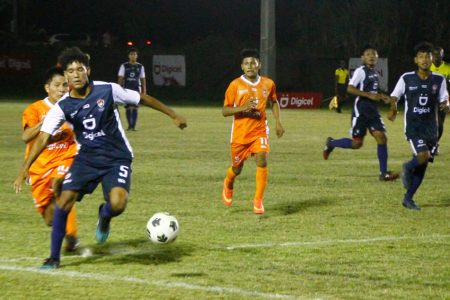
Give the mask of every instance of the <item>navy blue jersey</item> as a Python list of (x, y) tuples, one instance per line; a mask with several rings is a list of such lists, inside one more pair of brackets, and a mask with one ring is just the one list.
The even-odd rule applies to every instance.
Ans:
[[(379, 87), (379, 77), (377, 71), (366, 66), (362, 65), (355, 70), (352, 77), (348, 83), (361, 91), (372, 93), (378, 93)], [(367, 118), (378, 118), (379, 114), (376, 102), (365, 97), (357, 96), (354, 103), (353, 112), (353, 117), (359, 117), (360, 115)]]
[(77, 141), (81, 146), (76, 159), (82, 160), (94, 166), (109, 165), (113, 162), (120, 161), (130, 161), (133, 155), (131, 147), (126, 137), (120, 121), (118, 112), (115, 103), (138, 104), (140, 99), (139, 93), (131, 90), (124, 89), (117, 84), (113, 83), (99, 82), (94, 82), (91, 86), (91, 90), (88, 96), (84, 99), (73, 98), (68, 94), (56, 103), (56, 104), (49, 112), (40, 130), (51, 134), (58, 128), (60, 123), (67, 121), (73, 125)]
[(438, 136), (437, 121), (437, 114), (440, 102), (445, 102), (448, 98), (445, 79), (442, 75), (432, 73), (428, 78), (424, 80), (419, 77), (416, 72), (407, 72), (401, 76), (391, 96), (395, 97), (399, 100), (403, 95), (405, 98), (405, 134), (408, 139), (419, 138), (427, 141), (432, 140), (437, 140)]
[(132, 64), (128, 62), (121, 64), (119, 71), (118, 76), (122, 76), (124, 79), (124, 88), (129, 89), (140, 92), (141, 90), (141, 78), (145, 78), (145, 70), (143, 65), (139, 63)]

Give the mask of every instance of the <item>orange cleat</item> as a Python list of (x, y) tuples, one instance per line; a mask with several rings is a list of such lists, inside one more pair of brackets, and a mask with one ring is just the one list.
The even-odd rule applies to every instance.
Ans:
[(226, 183), (226, 179), (225, 178), (223, 185), (222, 198), (222, 202), (227, 206), (231, 206), (233, 199), (232, 201), (233, 189), (228, 188)]
[(255, 200), (257, 199), (253, 200), (253, 204), (254, 204), (253, 208), (253, 212), (256, 214), (264, 214), (265, 210), (263, 204), (263, 200)]

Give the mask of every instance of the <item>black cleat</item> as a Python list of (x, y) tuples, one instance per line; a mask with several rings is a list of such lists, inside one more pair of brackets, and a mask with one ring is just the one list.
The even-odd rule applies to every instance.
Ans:
[(330, 143), (333, 139), (330, 137), (329, 136), (326, 140), (323, 152), (323, 156), (324, 160), (327, 160), (330, 154), (334, 149), (335, 148), (329, 145)]
[(69, 236), (69, 235), (65, 237), (66, 244), (65, 247), (65, 251), (68, 252), (74, 252), (78, 250), (80, 245), (80, 243), (77, 237), (75, 236)]
[(399, 173), (388, 171), (384, 174), (379, 175), (379, 180), (382, 181), (394, 181), (400, 177)]
[(57, 259), (50, 257), (45, 260), (43, 264), (40, 268), (42, 270), (51, 270), (59, 268), (60, 263), (59, 259)]
[(409, 200), (404, 199), (402, 203), (402, 205), (406, 208), (414, 210), (420, 210), (422, 209), (418, 206), (416, 204), (413, 199)]

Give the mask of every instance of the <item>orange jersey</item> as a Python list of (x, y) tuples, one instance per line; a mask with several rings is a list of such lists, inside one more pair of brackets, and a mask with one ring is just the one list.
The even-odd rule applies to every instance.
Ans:
[[(32, 165), (29, 171), (32, 174), (44, 174), (50, 170), (60, 165), (60, 162), (74, 157), (77, 151), (77, 146), (72, 128), (69, 123), (64, 123), (54, 135), (63, 134), (64, 137), (56, 142), (49, 144), (41, 153)], [(24, 130), (35, 125), (45, 118), (46, 115), (53, 105), (47, 98), (46, 99), (34, 102), (25, 109), (22, 116), (22, 126)], [(27, 145), (25, 156), (26, 158), (35, 140), (31, 140)]]
[(276, 88), (274, 82), (269, 78), (260, 76), (256, 82), (254, 83), (248, 80), (242, 74), (242, 76), (232, 81), (226, 91), (225, 95), (224, 106), (237, 107), (242, 106), (250, 99), (257, 99), (257, 108), (253, 112), (234, 114), (231, 137), (231, 143), (240, 144), (247, 144), (251, 143), (260, 137), (267, 138), (268, 132), (266, 112), (267, 103), (269, 100), (273, 102), (277, 101), (276, 94)]

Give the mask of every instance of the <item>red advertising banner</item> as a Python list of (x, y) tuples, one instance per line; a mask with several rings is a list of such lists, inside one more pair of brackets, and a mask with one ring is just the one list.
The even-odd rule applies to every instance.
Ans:
[(278, 99), (281, 109), (315, 109), (319, 108), (322, 100), (322, 93), (312, 92), (281, 92), (277, 94)]
[(24, 55), (16, 54), (14, 55), (0, 55), (0, 73), (7, 73), (11, 74), (15, 73), (20, 74), (26, 72), (30, 72), (32, 68), (31, 60), (32, 61), (31, 55)]

